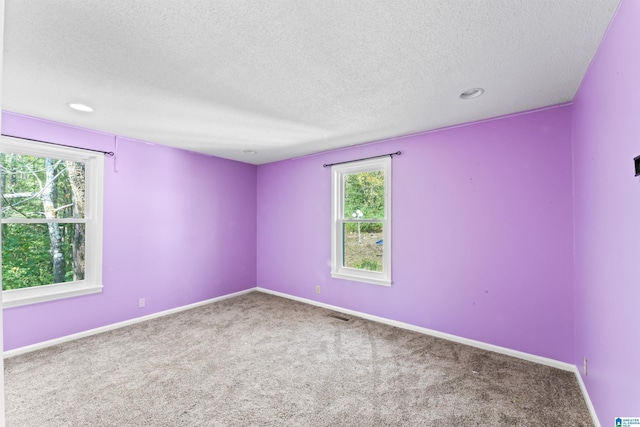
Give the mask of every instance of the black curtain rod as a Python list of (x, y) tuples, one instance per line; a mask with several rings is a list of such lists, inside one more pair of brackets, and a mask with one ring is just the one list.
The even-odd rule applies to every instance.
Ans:
[(397, 152), (381, 155), (369, 157), (353, 160), (347, 161), (328, 164), (323, 164), (323, 167), (330, 167), (330, 166), (343, 164), (355, 162), (363, 160), (385, 157), (389, 156), (393, 158), (394, 155), (401, 155), (401, 151), (397, 151)]
[(16, 136), (12, 135), (2, 134), (0, 135), (25, 140), (36, 142), (48, 144), (65, 147), (78, 149), (87, 151), (96, 152), (104, 154), (108, 156), (114, 156), (114, 152), (110, 151), (106, 151), (84, 148), (78, 147), (74, 147), (62, 144), (55, 143), (33, 139)]

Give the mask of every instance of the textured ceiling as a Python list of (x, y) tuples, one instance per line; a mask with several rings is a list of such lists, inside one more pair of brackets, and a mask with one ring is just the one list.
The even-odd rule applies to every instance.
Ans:
[[(618, 0), (348, 0), (186, 0), (6, 0), (3, 100), (5, 110), (256, 164), (308, 154), (571, 101), (614, 13)], [(487, 91), (479, 98), (464, 101), (457, 95), (471, 87), (482, 87)], [(94, 113), (80, 113), (65, 106), (70, 102), (83, 102), (95, 108)], [(243, 150), (255, 150), (258, 154), (246, 154)]]

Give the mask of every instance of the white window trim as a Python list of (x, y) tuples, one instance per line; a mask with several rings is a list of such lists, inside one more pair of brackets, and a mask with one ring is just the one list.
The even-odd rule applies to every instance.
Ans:
[[(100, 153), (3, 136), (0, 140), (0, 151), (40, 157), (48, 157), (85, 163), (85, 252), (85, 279), (81, 281), (67, 282), (20, 289), (2, 291), (2, 302), (4, 308), (14, 307), (102, 292), (103, 205), (104, 191), (104, 155)], [(33, 220), (12, 219), (7, 221), (2, 219), (2, 223), (33, 223)], [(55, 222), (77, 222), (72, 219), (60, 219)], [(51, 220), (37, 222), (53, 222)]]
[[(391, 233), (391, 157), (372, 159), (332, 166), (332, 265), (331, 276), (335, 278), (391, 287), (392, 280), (391, 271), (391, 250), (392, 246)], [(384, 247), (383, 254), (383, 272), (377, 272), (345, 267), (342, 260), (343, 246), (342, 233), (344, 223), (353, 222), (353, 220), (343, 218), (344, 196), (344, 177), (349, 174), (368, 172), (379, 171), (384, 172), (385, 210), (385, 218), (373, 220), (361, 220), (361, 222), (382, 222)]]

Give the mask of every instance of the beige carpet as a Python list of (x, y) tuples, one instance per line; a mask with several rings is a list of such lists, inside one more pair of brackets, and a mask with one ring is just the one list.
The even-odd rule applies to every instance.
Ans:
[(80, 426), (472, 426), (592, 426), (574, 374), (358, 318), (345, 321), (329, 317), (330, 311), (257, 292), (5, 360), (7, 427)]

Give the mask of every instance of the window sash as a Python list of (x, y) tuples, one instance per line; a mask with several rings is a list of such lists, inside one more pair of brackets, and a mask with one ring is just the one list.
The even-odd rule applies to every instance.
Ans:
[[(331, 275), (335, 278), (386, 286), (390, 286), (392, 282), (391, 275), (391, 158), (383, 158), (367, 160), (340, 165), (332, 165), (332, 264)], [(383, 271), (379, 272), (353, 268), (344, 266), (344, 225), (350, 223), (382, 223), (384, 244), (383, 257)], [(382, 171), (384, 175), (384, 218), (345, 218), (343, 214), (345, 199), (345, 179), (347, 175), (378, 171)]]
[(70, 147), (53, 145), (4, 136), (0, 140), (0, 151), (10, 153), (80, 162), (85, 163), (85, 218), (11, 218), (1, 219), (1, 223), (8, 224), (13, 223), (26, 224), (67, 223), (80, 223), (85, 224), (85, 279), (78, 281), (66, 282), (2, 291), (3, 308), (13, 307), (102, 292), (102, 280), (103, 205), (104, 185), (104, 155), (100, 153), (87, 151)]

